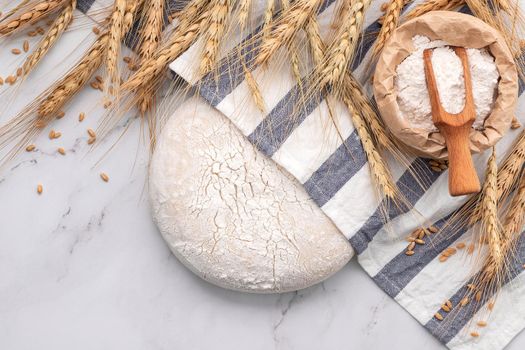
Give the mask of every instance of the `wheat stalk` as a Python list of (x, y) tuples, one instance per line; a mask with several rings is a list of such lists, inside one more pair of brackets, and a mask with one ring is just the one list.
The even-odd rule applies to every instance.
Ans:
[(374, 47), (372, 53), (373, 57), (377, 57), (377, 56), (382, 50), (385, 44), (388, 40), (399, 23), (399, 19), (402, 9), (405, 4), (405, 0), (390, 0), (384, 16), (382, 24), (381, 29), (375, 42)]
[(276, 51), (284, 45), (288, 45), (295, 36), (297, 32), (303, 28), (309, 18), (311, 18), (315, 13), (318, 7), (323, 2), (320, 0), (298, 0), (289, 10), (284, 12), (282, 16), (265, 39), (263, 35), (263, 39), (259, 47), (259, 52), (255, 61), (256, 65), (267, 64), (270, 58), (274, 55)]
[(226, 30), (227, 21), (231, 5), (231, 0), (214, 0), (210, 8), (210, 19), (207, 30), (205, 43), (204, 47), (204, 51), (201, 58), (200, 69), (201, 74), (205, 74), (213, 69), (216, 63), (219, 53), (220, 45), (223, 35)]
[(406, 14), (405, 18), (408, 20), (416, 18), (431, 11), (446, 10), (451, 10), (456, 8), (464, 4), (466, 0), (427, 0), (417, 5)]
[(126, 13), (126, 0), (115, 0), (109, 26), (108, 35), (106, 66), (106, 72), (108, 76), (104, 84), (104, 89), (106, 92), (111, 84), (118, 85), (120, 81), (118, 65), (118, 59), (120, 56), (120, 50), (121, 42), (125, 34), (123, 30), (124, 26), (124, 17)]
[(23, 73), (26, 77), (31, 71), (40, 61), (50, 49), (57, 41), (72, 21), (73, 17), (73, 12), (76, 7), (76, 0), (71, 0), (69, 5), (64, 8), (63, 10), (53, 23), (34, 51), (27, 58), (23, 65)]
[(347, 18), (341, 25), (337, 38), (327, 51), (325, 63), (317, 67), (318, 71), (319, 81), (318, 85), (321, 89), (329, 85), (336, 89), (343, 81), (349, 64), (351, 63), (357, 47), (359, 37), (361, 33), (364, 20), (364, 14), (368, 8), (371, 2), (370, 0), (357, 0), (347, 5), (347, 9), (341, 11), (349, 13), (343, 17)]
[(107, 44), (109, 41), (109, 35), (106, 33), (99, 37), (86, 54), (74, 68), (59, 81), (53, 87), (39, 106), (37, 110), (38, 119), (37, 122), (37, 127), (42, 128), (46, 126), (48, 122), (52, 119), (55, 113), (59, 112), (62, 108), (89, 80), (94, 73), (101, 65), (105, 56)]
[[(203, 6), (194, 6), (194, 3), (189, 3), (188, 11), (186, 15), (181, 16), (181, 21), (170, 37), (167, 43), (162, 46), (150, 59), (144, 61), (141, 66), (121, 87), (124, 90), (131, 91), (142, 85), (144, 81), (147, 81), (149, 77), (158, 76), (165, 68), (169, 64), (189, 48), (197, 38), (204, 26), (207, 22), (208, 14), (207, 10), (200, 12)], [(205, 1), (198, 0), (201, 4), (205, 5)]]
[(21, 13), (16, 13), (9, 17), (9, 21), (4, 21), (7, 23), (0, 23), (0, 35), (6, 35), (14, 33), (21, 30), (43, 18), (53, 12), (63, 7), (68, 2), (65, 0), (50, 0), (46, 1), (42, 1), (30, 7), (28, 6), (23, 6), (20, 10)]

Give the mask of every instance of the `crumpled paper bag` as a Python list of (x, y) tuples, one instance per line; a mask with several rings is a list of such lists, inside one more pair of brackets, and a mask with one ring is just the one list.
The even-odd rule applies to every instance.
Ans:
[(439, 132), (430, 132), (426, 130), (412, 127), (406, 119), (402, 116), (398, 105), (394, 82), (397, 66), (415, 50), (411, 39), (416, 35), (423, 35), (432, 40), (443, 40), (454, 46), (463, 46), (469, 48), (486, 48), (494, 57), (500, 75), (497, 96), (492, 113), (485, 119), (484, 130), (478, 130), (472, 129), (470, 135), (470, 148), (473, 153), (481, 152), (489, 148), (499, 141), (510, 126), (514, 115), (518, 92), (518, 77), (512, 54), (507, 46), (503, 37), (498, 31), (474, 16), (448, 11), (434, 11), (409, 21), (396, 29), (383, 50), (376, 67), (374, 78), (374, 94), (381, 115), (385, 123), (397, 138), (414, 150), (417, 155), (440, 159), (447, 158), (447, 151), (444, 138)]

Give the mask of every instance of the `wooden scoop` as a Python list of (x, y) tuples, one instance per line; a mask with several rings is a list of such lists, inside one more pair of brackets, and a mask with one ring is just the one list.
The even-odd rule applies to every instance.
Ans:
[(468, 59), (465, 48), (461, 47), (454, 47), (455, 54), (461, 59), (464, 73), (465, 97), (465, 103), (463, 111), (457, 114), (451, 114), (446, 112), (441, 104), (431, 60), (432, 54), (432, 49), (426, 49), (423, 53), (427, 86), (429, 92), (433, 122), (439, 130), (445, 139), (449, 157), (449, 193), (453, 196), (465, 195), (475, 193), (480, 191), (480, 184), (478, 176), (473, 164), (472, 158), (469, 146), (469, 134), (473, 123), (475, 119), (475, 110), (472, 92), (471, 76), (468, 63)]

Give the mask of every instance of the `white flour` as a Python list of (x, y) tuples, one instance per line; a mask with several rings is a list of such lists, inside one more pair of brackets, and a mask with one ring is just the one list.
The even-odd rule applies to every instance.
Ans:
[[(395, 83), (397, 94), (397, 101), (402, 115), (408, 120), (412, 127), (424, 129), (430, 131), (437, 131), (432, 121), (430, 101), (425, 78), (423, 58), (423, 51), (427, 48), (435, 48), (432, 57), (432, 62), (437, 85), (440, 96), (441, 103), (447, 112), (455, 114), (462, 111), (465, 103), (464, 75), (460, 59), (445, 41), (431, 41), (425, 36), (416, 36), (412, 39), (416, 50), (397, 66)], [(472, 127), (482, 129), (485, 118), (490, 114), (496, 97), (499, 74), (493, 57), (484, 49), (467, 49), (467, 53), (470, 67), (476, 114), (476, 119)]]

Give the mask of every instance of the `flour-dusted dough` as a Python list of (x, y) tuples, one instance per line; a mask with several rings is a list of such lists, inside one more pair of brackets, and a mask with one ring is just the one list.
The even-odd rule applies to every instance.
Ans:
[(201, 100), (194, 98), (178, 109), (164, 128), (152, 161), (150, 172), (150, 198), (154, 218), (163, 236), (178, 259), (203, 279), (223, 287), (236, 290), (262, 293), (283, 292), (301, 289), (322, 281), (343, 267), (353, 255), (353, 250), (345, 238), (309, 197), (300, 184), (289, 174), (254, 148), (229, 120)]

